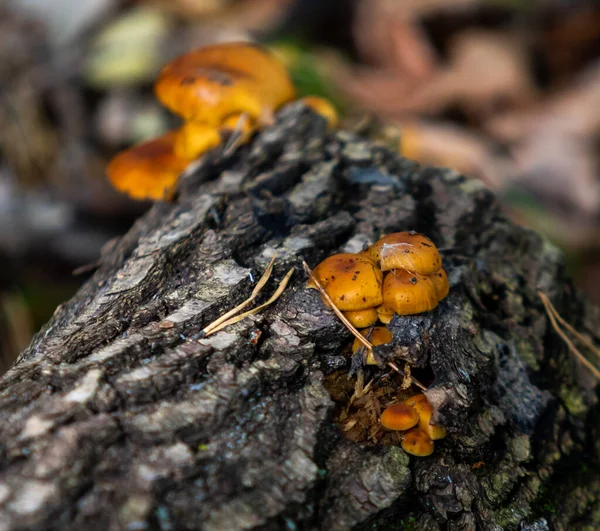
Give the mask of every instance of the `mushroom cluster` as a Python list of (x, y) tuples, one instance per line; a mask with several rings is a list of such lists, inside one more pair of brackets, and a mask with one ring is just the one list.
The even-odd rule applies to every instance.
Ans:
[[(388, 325), (394, 314), (411, 315), (433, 310), (449, 291), (448, 277), (442, 267), (442, 261), (439, 251), (430, 239), (413, 231), (388, 234), (359, 254), (347, 253), (332, 255), (316, 266), (312, 272), (334, 303), (343, 313), (353, 326), (360, 328), (368, 327), (379, 321)], [(307, 287), (316, 287), (311, 280)]]
[[(373, 326), (378, 320), (387, 325), (395, 315), (412, 315), (432, 310), (449, 294), (449, 280), (443, 268), (440, 254), (434, 243), (422, 234), (412, 231), (394, 233), (383, 237), (374, 244), (358, 254), (344, 253), (330, 256), (314, 268), (313, 275), (332, 301), (353, 326), (364, 329), (360, 333), (375, 346), (392, 342), (392, 333), (384, 326)], [(410, 398), (399, 404), (392, 404), (381, 414), (381, 423), (386, 429), (403, 431), (401, 446), (406, 452), (418, 456), (427, 456), (433, 452), (433, 441), (445, 437), (446, 433), (442, 426), (431, 423), (433, 408), (424, 395), (420, 394)], [(377, 364), (372, 352), (367, 351), (365, 363), (369, 365)], [(357, 338), (352, 347), (353, 353), (357, 353), (362, 344)], [(306, 287), (316, 288), (315, 282), (311, 279)]]
[[(207, 151), (221, 145), (222, 137), (238, 131), (240, 141), (247, 141), (254, 130), (272, 123), (275, 110), (296, 98), (296, 92), (289, 75), (282, 63), (266, 49), (253, 43), (236, 42), (212, 45), (185, 54), (173, 60), (162, 69), (154, 87), (157, 98), (166, 107), (183, 118), (183, 126), (160, 137), (138, 145), (117, 155), (107, 166), (107, 174), (114, 187), (136, 199), (163, 199), (171, 197), (180, 174), (191, 163)], [(311, 96), (302, 99), (305, 104), (326, 118), (332, 128), (337, 121), (336, 111), (328, 101), (318, 97)]]
[(432, 454), (434, 449), (434, 441), (444, 438), (446, 434), (445, 428), (439, 424), (432, 423), (433, 408), (424, 394), (418, 394), (407, 399), (402, 402), (389, 405), (383, 412), (381, 416), (381, 423), (387, 430), (403, 431), (401, 443), (402, 448), (409, 454), (417, 456), (427, 456)]

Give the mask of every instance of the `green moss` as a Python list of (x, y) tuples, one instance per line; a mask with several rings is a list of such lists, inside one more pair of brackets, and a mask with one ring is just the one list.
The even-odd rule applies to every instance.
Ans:
[(561, 385), (559, 392), (559, 395), (567, 408), (572, 415), (582, 418), (586, 415), (588, 409), (583, 396), (577, 388), (565, 385)]

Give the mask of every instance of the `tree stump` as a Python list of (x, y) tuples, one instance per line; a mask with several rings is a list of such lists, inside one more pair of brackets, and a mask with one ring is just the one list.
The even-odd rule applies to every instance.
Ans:
[[(541, 237), (508, 221), (485, 186), (445, 169), (421, 167), (347, 131), (327, 132), (325, 121), (297, 103), (283, 109), (276, 123), (232, 154), (213, 153), (182, 183), (175, 202), (156, 204), (127, 234), (103, 253), (100, 267), (72, 300), (62, 305), (0, 382), (0, 529), (203, 529), (209, 531), (303, 529), (345, 530), (350, 529), (597, 529), (600, 525), (600, 412), (593, 378), (575, 361), (549, 324), (537, 291), (547, 293), (563, 316), (579, 330), (594, 337), (599, 328), (600, 316), (573, 288), (566, 276), (560, 252)], [(349, 352), (352, 336), (323, 304), (317, 291), (307, 289), (301, 259), (312, 266), (336, 251), (356, 252), (383, 233), (413, 229), (426, 234), (441, 248), (451, 284), (450, 295), (431, 313), (392, 320), (393, 344), (382, 353), (414, 364), (414, 372), (429, 383), (428, 396), (449, 434), (428, 458), (409, 457), (373, 420), (362, 432), (341, 423), (356, 381)], [(290, 284), (276, 304), (206, 339), (198, 334), (208, 324), (246, 298), (276, 251), (275, 281), (293, 266), (297, 267)], [(363, 379), (374, 389), (400, 390), (402, 379), (386, 368), (366, 367)], [(275, 290), (272, 279), (261, 302)]]

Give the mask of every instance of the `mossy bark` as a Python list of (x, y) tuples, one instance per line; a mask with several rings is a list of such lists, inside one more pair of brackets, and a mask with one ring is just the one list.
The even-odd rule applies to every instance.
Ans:
[[(282, 111), (276, 124), (230, 156), (213, 156), (183, 182), (175, 202), (156, 205), (120, 240), (105, 251), (100, 268), (71, 301), (64, 303), (0, 382), (0, 529), (204, 529), (208, 531), (246, 529), (597, 529), (600, 525), (600, 417), (594, 381), (573, 359), (550, 327), (536, 291), (543, 290), (575, 328), (594, 336), (600, 322), (600, 315), (577, 294), (566, 277), (560, 253), (541, 237), (506, 220), (488, 189), (449, 170), (422, 168), (348, 132), (328, 133), (323, 120), (296, 104)], [(429, 397), (450, 433), (427, 459), (410, 457), (387, 439), (350, 440), (337, 423), (346, 395), (328, 392), (332, 378), (348, 379), (350, 335), (321, 301), (317, 291), (306, 289), (301, 258), (313, 266), (334, 251), (357, 251), (383, 233), (414, 229), (430, 236), (442, 250), (452, 292), (433, 313), (393, 320), (394, 343), (380, 355), (411, 360), (417, 373), (430, 383)], [(245, 298), (276, 251), (275, 281), (292, 265), (297, 269), (283, 296), (270, 308), (204, 340), (198, 335), (203, 327)], [(364, 377), (374, 386), (400, 387), (400, 380), (386, 369), (367, 368)], [(265, 298), (275, 289), (271, 280)]]

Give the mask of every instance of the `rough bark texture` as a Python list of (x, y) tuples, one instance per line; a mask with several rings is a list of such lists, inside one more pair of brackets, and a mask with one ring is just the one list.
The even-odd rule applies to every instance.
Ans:
[[(322, 120), (296, 104), (282, 111), (277, 123), (228, 158), (210, 160), (183, 183), (176, 202), (157, 205), (103, 255), (102, 266), (71, 301), (64, 304), (0, 382), (0, 529), (204, 529), (208, 531), (247, 529), (595, 529), (600, 526), (599, 411), (593, 382), (571, 357), (548, 324), (536, 290), (547, 292), (561, 313), (580, 330), (594, 335), (600, 316), (573, 291), (565, 276), (560, 252), (538, 236), (507, 221), (484, 186), (447, 170), (420, 167), (347, 132), (328, 134)], [(304, 289), (306, 278), (299, 265), (302, 257), (311, 265), (339, 250), (355, 251), (384, 232), (411, 229), (426, 233), (442, 248), (451, 283), (451, 295), (432, 313), (393, 320), (394, 344), (382, 353), (411, 359), (432, 384), (428, 395), (450, 433), (429, 458), (408, 457), (397, 445), (351, 442), (334, 421), (341, 407), (325, 389), (327, 377), (350, 368), (349, 335), (313, 290)], [(298, 267), (290, 285), (276, 305), (209, 338), (194, 337), (207, 324), (245, 298), (275, 251), (277, 281), (292, 264)], [(373, 368), (365, 376), (380, 381), (401, 383), (386, 370)]]

